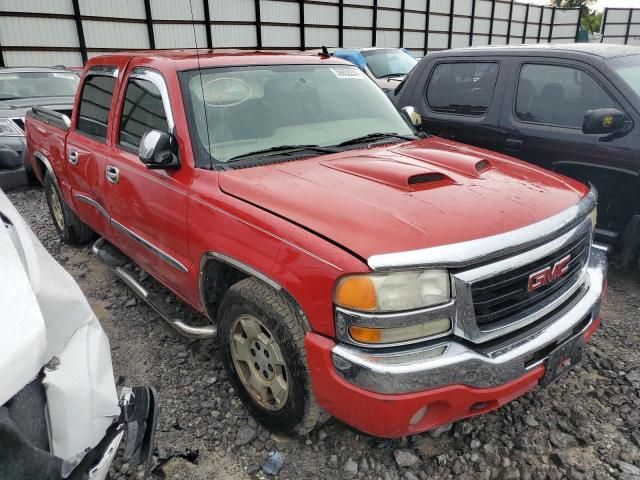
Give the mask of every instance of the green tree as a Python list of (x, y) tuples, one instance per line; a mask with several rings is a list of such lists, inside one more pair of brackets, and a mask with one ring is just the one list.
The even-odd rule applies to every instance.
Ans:
[(589, 5), (593, 4), (596, 0), (550, 0), (550, 5), (553, 6), (563, 8), (582, 8), (581, 19), (581, 24), (583, 28), (591, 33), (599, 32), (602, 19), (602, 13), (589, 9)]
[(550, 5), (563, 8), (582, 8), (592, 4), (596, 1), (594, 0), (550, 0)]
[(597, 32), (601, 31), (600, 30), (602, 19), (602, 12), (591, 11), (586, 15), (583, 14), (581, 23), (583, 27), (591, 33)]

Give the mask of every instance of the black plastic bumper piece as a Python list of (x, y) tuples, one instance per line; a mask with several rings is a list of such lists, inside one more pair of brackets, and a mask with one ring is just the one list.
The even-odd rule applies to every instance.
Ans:
[(152, 386), (147, 387), (137, 387), (133, 389), (133, 401), (123, 409), (124, 422), (126, 423), (127, 433), (127, 439), (123, 456), (123, 460), (131, 465), (145, 465), (145, 480), (150, 472), (155, 435), (159, 410), (158, 407), (158, 394)]
[(134, 387), (129, 403), (123, 406), (119, 420), (110, 425), (105, 435), (96, 447), (88, 451), (81, 461), (67, 478), (67, 480), (86, 480), (88, 473), (106, 455), (112, 442), (124, 428), (127, 432), (127, 438), (125, 446), (124, 460), (133, 466), (144, 464), (144, 480), (148, 478), (151, 471), (152, 455), (158, 416), (158, 395), (153, 387)]
[(28, 184), (28, 179), (25, 167), (18, 167), (20, 168), (4, 170), (0, 169), (0, 187), (3, 191), (7, 191), (19, 188), (25, 188)]

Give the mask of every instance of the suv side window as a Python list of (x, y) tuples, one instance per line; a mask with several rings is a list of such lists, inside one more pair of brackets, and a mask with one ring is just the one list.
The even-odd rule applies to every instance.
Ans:
[(426, 94), (428, 105), (433, 112), (476, 116), (485, 115), (491, 103), (498, 75), (499, 65), (495, 62), (462, 62), (458, 63), (442, 63), (436, 66), (428, 84)]
[(130, 78), (126, 88), (124, 104), (120, 121), (119, 144), (126, 148), (137, 149), (144, 134), (148, 131), (154, 129), (169, 133), (169, 126), (160, 91), (153, 82), (138, 78)]
[(526, 122), (553, 125), (576, 128), (581, 128), (585, 113), (589, 110), (601, 108), (618, 108), (616, 104), (596, 81), (587, 73), (579, 69), (565, 66), (534, 64), (524, 64), (520, 71), (516, 101), (516, 118)]
[(98, 75), (91, 75), (89, 74), (84, 82), (80, 102), (77, 126), (77, 131), (85, 134), (102, 142), (106, 141), (107, 131), (108, 119), (116, 78), (112, 76)]

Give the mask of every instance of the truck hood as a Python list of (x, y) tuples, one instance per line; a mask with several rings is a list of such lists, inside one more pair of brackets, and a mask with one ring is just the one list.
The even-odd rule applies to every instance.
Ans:
[(266, 166), (226, 171), (220, 175), (220, 187), (224, 192), (280, 216), (340, 245), (365, 260), (374, 255), (418, 249), (472, 240), (515, 230), (552, 216), (574, 205), (588, 193), (587, 187), (577, 182), (506, 156), (435, 137), (388, 146), (345, 152)]

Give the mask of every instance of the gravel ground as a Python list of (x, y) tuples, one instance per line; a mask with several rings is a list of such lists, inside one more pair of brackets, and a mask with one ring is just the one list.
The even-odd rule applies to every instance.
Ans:
[[(457, 478), (466, 479), (640, 479), (640, 288), (640, 275), (610, 267), (608, 300), (604, 310), (605, 324), (586, 349), (583, 363), (547, 389), (537, 390), (495, 412), (436, 431), (394, 441), (378, 440), (357, 432), (333, 419), (303, 438), (290, 439), (272, 435), (253, 420), (237, 398), (224, 373), (215, 342), (191, 342), (180, 337), (147, 306), (134, 300), (133, 294), (90, 253), (90, 247), (71, 247), (60, 243), (49, 217), (42, 189), (34, 189), (9, 195), (45, 247), (77, 279), (110, 338), (115, 372), (119, 385), (155, 384), (162, 399), (157, 444), (156, 478), (179, 479), (243, 479), (268, 477), (261, 469), (270, 452), (281, 452), (285, 462), (278, 479), (323, 479), (346, 478), (397, 479)], [(136, 478), (137, 472), (128, 471), (127, 465), (115, 464), (113, 478)], [(174, 306), (192, 317), (194, 313), (174, 299)]]

